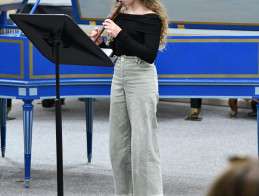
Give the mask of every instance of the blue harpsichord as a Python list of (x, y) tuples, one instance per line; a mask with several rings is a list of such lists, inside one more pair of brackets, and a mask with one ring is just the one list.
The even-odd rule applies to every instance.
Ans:
[[(209, 17), (201, 19), (199, 15), (194, 13), (194, 19), (189, 20), (181, 15), (175, 15), (175, 10), (169, 10), (181, 5), (171, 5), (174, 1), (164, 0), (169, 17), (169, 30), (167, 39), (168, 43), (166, 49), (159, 53), (155, 64), (158, 71), (160, 97), (169, 98), (183, 97), (196, 98), (249, 98), (258, 99), (259, 95), (259, 22), (250, 18), (240, 23), (238, 17), (229, 22), (224, 19)], [(2, 156), (5, 156), (6, 99), (21, 99), (25, 102), (23, 106), (24, 116), (25, 176), (26, 187), (29, 187), (31, 162), (31, 142), (33, 115), (33, 109), (32, 100), (39, 99), (55, 98), (56, 94), (55, 83), (55, 65), (43, 57), (40, 53), (23, 34), (6, 31), (0, 31), (5, 33), (0, 36), (0, 82), (1, 142)], [(90, 163), (92, 154), (92, 123), (93, 97), (109, 97), (113, 68), (105, 67), (61, 65), (60, 70), (61, 76), (61, 97), (86, 97), (87, 117), (88, 159)], [(93, 0), (71, 0), (75, 21), (87, 32), (91, 31), (96, 25), (100, 25), (111, 9), (113, 1), (104, 1), (103, 9)], [(22, 10), (28, 0), (6, 0), (5, 3), (0, 3), (0, 29), (18, 29), (8, 18), (9, 10)], [(207, 14), (217, 12), (217, 10), (208, 10)], [(38, 5), (39, 1), (28, 1), (34, 2)], [(211, 22), (211, 18), (215, 20)]]

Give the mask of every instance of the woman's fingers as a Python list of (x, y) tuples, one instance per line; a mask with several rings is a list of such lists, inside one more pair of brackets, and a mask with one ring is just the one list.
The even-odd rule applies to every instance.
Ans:
[(108, 19), (106, 19), (103, 24), (105, 26), (110, 25), (114, 25), (115, 24), (112, 20)]
[(98, 33), (98, 27), (94, 27), (96, 28), (91, 32), (91, 36), (93, 33), (93, 35)]
[(112, 29), (113, 25), (111, 23), (105, 22), (104, 21), (103, 25), (105, 28), (106, 29)]
[(112, 37), (116, 37), (117, 35), (121, 30), (122, 29), (111, 20), (110, 19), (106, 19), (103, 24), (104, 28), (107, 30), (108, 34), (112, 35)]
[[(92, 30), (90, 35), (92, 40), (94, 41), (95, 40), (97, 35), (98, 35), (99, 29), (98, 27), (95, 27), (93, 31)], [(101, 36), (94, 42), (98, 45), (101, 44), (103, 42), (103, 38)]]
[(105, 22), (104, 21), (103, 26), (109, 26), (111, 24), (107, 22)]
[(92, 40), (94, 40), (98, 33), (98, 27), (96, 27), (91, 33), (90, 35)]
[(92, 37), (90, 38), (93, 38), (97, 36), (97, 32), (93, 31), (92, 31), (90, 36)]
[(113, 23), (113, 21), (109, 19), (106, 19), (105, 22), (109, 23)]
[(92, 30), (90, 36), (92, 37), (96, 37), (98, 33), (98, 27), (95, 27), (93, 31)]

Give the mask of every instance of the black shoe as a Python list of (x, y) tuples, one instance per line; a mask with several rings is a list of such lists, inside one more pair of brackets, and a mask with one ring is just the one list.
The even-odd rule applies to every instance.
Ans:
[(83, 101), (83, 102), (87, 99), (85, 98), (78, 98), (79, 101)]
[(6, 119), (7, 121), (17, 119), (14, 117), (10, 117), (8, 115)]
[(252, 111), (254, 112), (250, 112), (249, 111), (248, 116), (253, 117), (257, 117), (257, 112), (256, 112)]
[(61, 105), (65, 105), (65, 98), (61, 98)]
[[(42, 101), (42, 106), (45, 108), (50, 108), (55, 106), (55, 99), (45, 99), (43, 100)], [(65, 105), (65, 99), (63, 98), (61, 98), (61, 105)]]
[(49, 108), (54, 107), (55, 101), (54, 99), (46, 99), (42, 100), (42, 106), (45, 108)]

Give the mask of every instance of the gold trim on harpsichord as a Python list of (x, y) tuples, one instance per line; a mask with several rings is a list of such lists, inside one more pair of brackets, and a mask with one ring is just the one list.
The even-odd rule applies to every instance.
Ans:
[(176, 43), (196, 43), (194, 42), (201, 43), (216, 43), (229, 42), (233, 43), (237, 42), (246, 43), (258, 43), (258, 74), (193, 74), (185, 75), (187, 74), (168, 75), (160, 74), (159, 73), (158, 78), (259, 78), (259, 39), (167, 39), (167, 42)]
[(240, 74), (192, 74), (188, 75), (181, 74), (177, 75), (158, 75), (158, 78), (259, 78), (259, 74), (248, 74), (244, 75)]
[(186, 21), (168, 21), (169, 24), (180, 24), (178, 25), (185, 24), (194, 24), (209, 25), (230, 25), (245, 26), (259, 26), (259, 23), (230, 23), (214, 22), (192, 22), (188, 21), (190, 22)]
[(34, 78), (33, 73), (33, 45), (30, 41), (29, 44), (29, 71), (30, 79), (34, 79), (33, 76)]
[[(199, 43), (204, 42), (202, 43), (216, 42), (220, 43), (221, 42), (257, 42), (258, 44), (258, 74), (182, 74), (172, 75), (160, 74), (159, 73), (158, 78), (259, 78), (259, 39), (169, 39), (166, 41), (175, 43), (184, 42), (191, 42), (195, 43), (195, 42)], [(30, 61), (30, 79), (54, 79), (56, 75), (33, 75), (33, 46), (30, 41), (29, 47)], [(59, 78), (79, 78), (83, 77), (100, 78), (109, 78), (113, 76), (112, 74), (70, 74), (66, 75), (64, 74), (59, 76), (61, 77)]]
[[(33, 72), (33, 45), (30, 41), (29, 46), (29, 59), (30, 75), (30, 79), (55, 79), (55, 75), (34, 75)], [(110, 78), (114, 75), (110, 74), (62, 74), (61, 73), (60, 78), (81, 78), (85, 77), (94, 78)]]
[(78, 0), (76, 0), (79, 14), (80, 20), (82, 16), (82, 15), (81, 11)]
[(236, 43), (236, 42), (243, 43), (254, 43), (259, 42), (259, 39), (209, 39), (203, 38), (205, 39), (167, 39), (167, 42), (180, 43), (187, 43), (189, 42), (194, 43), (198, 42), (196, 43), (222, 43), (226, 42), (224, 43), (230, 43), (228, 42), (233, 43), (233, 42)]
[(21, 44), (20, 45), (20, 65), (21, 63), (20, 69), (20, 73), (22, 74), (18, 75), (6, 74), (1, 74), (0, 72), (0, 77), (2, 78), (19, 79), (24, 79), (24, 44), (23, 40), (18, 40), (4, 39), (0, 39), (0, 42), (9, 43)]

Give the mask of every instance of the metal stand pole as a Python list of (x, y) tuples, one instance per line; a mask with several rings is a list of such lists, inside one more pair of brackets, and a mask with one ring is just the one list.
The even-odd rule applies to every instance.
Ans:
[(63, 184), (63, 163), (62, 136), (62, 126), (61, 107), (60, 90), (60, 86), (59, 67), (59, 53), (60, 39), (55, 39), (56, 57), (56, 97), (55, 101), (56, 121), (56, 143), (57, 163), (57, 186), (58, 196), (62, 196), (64, 195)]
[(3, 98), (5, 99), (0, 99), (0, 119), (1, 131), (0, 129), (1, 137), (1, 147), (2, 157), (5, 157), (6, 143), (6, 127), (7, 111), (7, 99)]
[(91, 163), (92, 155), (92, 142), (93, 126), (93, 98), (86, 98), (85, 102), (86, 118), (87, 135), (87, 151), (88, 163)]

